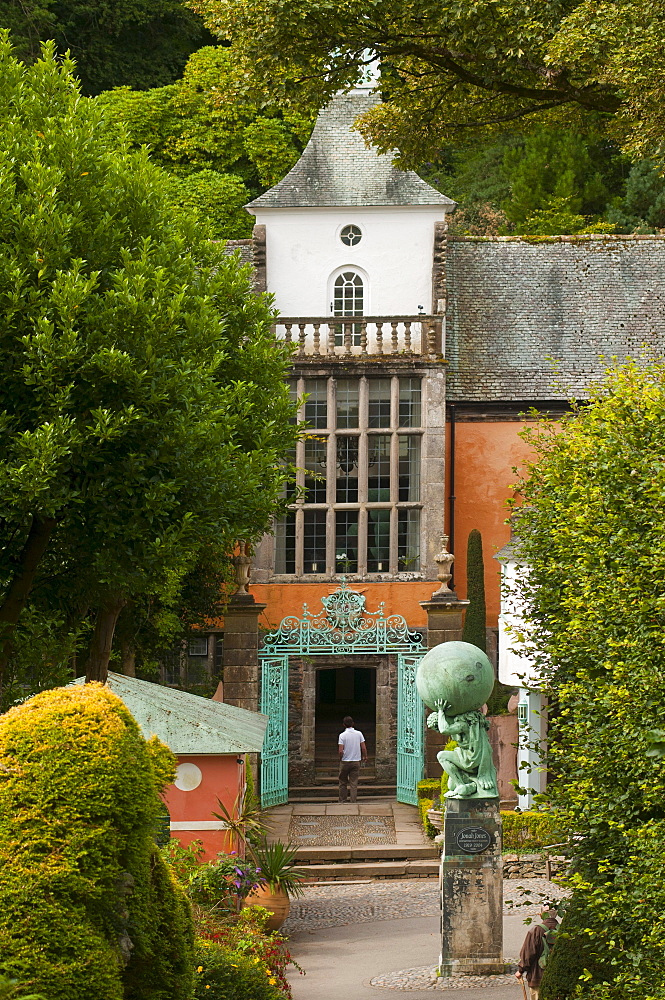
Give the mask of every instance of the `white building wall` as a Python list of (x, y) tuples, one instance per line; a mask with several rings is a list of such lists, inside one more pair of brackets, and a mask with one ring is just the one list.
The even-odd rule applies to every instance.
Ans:
[(538, 686), (538, 680), (533, 656), (528, 656), (527, 647), (520, 643), (515, 633), (523, 632), (524, 626), (523, 608), (517, 588), (517, 574), (524, 572), (524, 568), (518, 566), (514, 560), (501, 560), (501, 609), (498, 622), (499, 628), (499, 680), (506, 685), (514, 687), (529, 687)]
[[(432, 301), (432, 278), (434, 223), (445, 218), (444, 206), (410, 206), (402, 207), (349, 208), (255, 209), (256, 221), (266, 227), (267, 290), (275, 295), (275, 303), (281, 314), (288, 317), (327, 316), (332, 314), (332, 279), (342, 268), (356, 269), (367, 276), (364, 315), (416, 315), (421, 306), (427, 314), (437, 306)], [(362, 240), (354, 247), (347, 247), (340, 241), (339, 232), (347, 224), (357, 225), (363, 232)]]
[(546, 774), (543, 762), (547, 732), (547, 716), (545, 700), (540, 690), (538, 676), (533, 655), (529, 655), (528, 645), (520, 642), (517, 634), (524, 631), (524, 610), (518, 587), (518, 576), (526, 571), (513, 558), (503, 558), (499, 555), (501, 566), (501, 612), (499, 616), (499, 678), (502, 683), (519, 689), (518, 717), (519, 723), (518, 752), (518, 779), (521, 790), (518, 796), (518, 807), (523, 810), (531, 808), (534, 802), (534, 796), (544, 791), (546, 784)]

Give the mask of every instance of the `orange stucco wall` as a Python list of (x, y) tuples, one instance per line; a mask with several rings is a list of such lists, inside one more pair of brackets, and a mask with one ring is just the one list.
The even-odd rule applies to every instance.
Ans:
[[(191, 822), (216, 822), (213, 812), (219, 812), (218, 799), (231, 811), (244, 785), (245, 764), (243, 755), (178, 755), (178, 763), (193, 763), (202, 771), (202, 780), (197, 788), (187, 791), (180, 790), (173, 784), (168, 786), (163, 795), (172, 822), (186, 823)], [(224, 830), (174, 830), (171, 835), (185, 846), (196, 840), (200, 840), (205, 850), (205, 860), (213, 858), (220, 851), (227, 851), (234, 848)], [(237, 763), (240, 758), (243, 764)]]
[[(260, 628), (277, 625), (287, 615), (301, 615), (303, 603), (307, 603), (310, 612), (315, 613), (321, 609), (321, 598), (330, 594), (339, 584), (335, 583), (264, 584), (251, 586), (251, 591), (258, 602), (268, 604), (260, 620)], [(428, 618), (418, 602), (429, 600), (433, 589), (432, 582), (417, 582), (355, 583), (350, 584), (351, 588), (365, 594), (367, 611), (375, 611), (383, 600), (385, 614), (401, 614), (412, 627), (426, 627)]]
[[(505, 521), (509, 513), (505, 501), (514, 494), (511, 488), (517, 478), (513, 469), (522, 467), (532, 452), (518, 434), (524, 425), (518, 421), (476, 422), (457, 421), (456, 426), (455, 461), (455, 589), (460, 597), (466, 597), (466, 551), (468, 536), (472, 529), (477, 528), (482, 532), (488, 626), (496, 626), (500, 607), (500, 566), (493, 556), (510, 539), (510, 530)], [(446, 466), (447, 471), (446, 496), (450, 496), (450, 434), (448, 426)], [(450, 506), (446, 502), (446, 518)]]

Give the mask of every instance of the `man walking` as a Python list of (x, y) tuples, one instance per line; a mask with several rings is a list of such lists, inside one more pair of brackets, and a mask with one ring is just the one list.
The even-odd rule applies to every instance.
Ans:
[(353, 718), (346, 716), (343, 721), (345, 729), (340, 735), (338, 741), (338, 748), (340, 761), (339, 778), (339, 802), (347, 802), (347, 793), (350, 789), (350, 801), (354, 803), (357, 799), (357, 790), (360, 766), (361, 761), (367, 761), (367, 753), (365, 741), (363, 734), (354, 728)]
[(532, 1000), (538, 1000), (540, 985), (543, 973), (550, 951), (554, 944), (558, 924), (555, 911), (545, 911), (541, 913), (541, 922), (533, 926), (526, 935), (520, 954), (518, 969), (514, 976), (520, 981), (526, 974), (531, 994)]

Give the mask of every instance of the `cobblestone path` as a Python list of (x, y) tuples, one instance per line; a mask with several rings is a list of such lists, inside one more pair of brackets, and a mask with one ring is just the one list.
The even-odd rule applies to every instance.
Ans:
[[(349, 884), (335, 883), (307, 887), (303, 898), (292, 900), (290, 916), (282, 929), (289, 935), (301, 932), (350, 924), (414, 917), (436, 916), (439, 912), (438, 879), (420, 879), (380, 880)], [(543, 905), (563, 897), (565, 891), (544, 879), (504, 879), (504, 913), (522, 913), (525, 917), (538, 914)]]

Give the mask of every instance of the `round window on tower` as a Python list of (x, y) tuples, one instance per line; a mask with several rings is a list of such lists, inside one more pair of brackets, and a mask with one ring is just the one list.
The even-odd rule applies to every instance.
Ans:
[(362, 238), (362, 232), (358, 226), (350, 224), (343, 227), (340, 232), (340, 240), (347, 246), (352, 247), (358, 244)]

